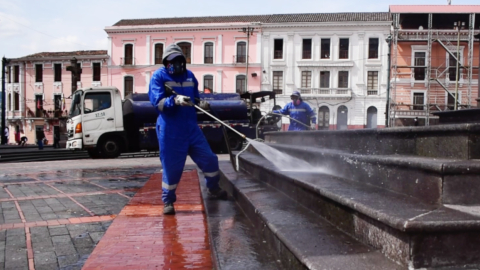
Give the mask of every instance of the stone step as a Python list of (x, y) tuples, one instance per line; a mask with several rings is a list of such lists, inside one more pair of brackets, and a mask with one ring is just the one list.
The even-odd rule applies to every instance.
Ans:
[[(480, 167), (480, 160), (458, 160), (399, 155), (371, 155), (353, 154), (348, 152), (309, 146), (300, 146), (275, 143), (268, 145), (290, 155), (307, 160), (312, 164), (316, 164), (320, 167), (328, 169), (332, 174), (342, 178), (376, 186), (412, 197), (429, 204), (448, 204), (471, 205), (480, 205)], [(249, 147), (250, 152), (259, 153), (255, 148)]]
[(277, 259), (271, 250), (256, 232), (251, 222), (245, 215), (242, 210), (231, 197), (226, 201), (209, 200), (207, 197), (207, 189), (204, 183), (204, 178), (203, 173), (199, 172), (200, 185), (208, 223), (209, 238), (215, 265), (215, 269), (243, 270), (249, 269), (281, 270), (286, 269)]
[(470, 124), (443, 125), (423, 127), (405, 127), (382, 129), (335, 130), (333, 131), (301, 131), (277, 132), (270, 132), (265, 135), (265, 142), (297, 145), (306, 145), (346, 151), (351, 153), (360, 154), (391, 155), (395, 154), (441, 158), (468, 159), (480, 159), (480, 124)]
[[(379, 250), (392, 260), (402, 265), (413, 269), (464, 266), (480, 267), (480, 254), (478, 250), (480, 243), (480, 216), (466, 210), (460, 211), (448, 206), (436, 203), (427, 203), (423, 200), (374, 186), (329, 175), (305, 172), (282, 172), (262, 156), (248, 152), (244, 152), (239, 157), (241, 172), (260, 183), (270, 185), (319, 216), (324, 218), (336, 227), (364, 243)], [(227, 178), (232, 172), (222, 167)]]
[(327, 221), (278, 190), (262, 181), (254, 179), (247, 173), (235, 171), (229, 162), (224, 161), (220, 163), (221, 175), (221, 184), (233, 197), (254, 225), (256, 231), (264, 240), (269, 247), (273, 250), (285, 269), (363, 269), (367, 270), (378, 269), (406, 269), (406, 267), (394, 263), (374, 248), (368, 246), (340, 231)]

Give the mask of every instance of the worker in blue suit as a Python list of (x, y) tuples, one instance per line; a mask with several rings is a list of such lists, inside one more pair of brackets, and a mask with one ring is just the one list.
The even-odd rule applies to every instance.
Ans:
[(308, 104), (302, 100), (300, 92), (294, 91), (290, 96), (292, 101), (286, 105), (283, 109), (271, 111), (274, 113), (279, 113), (284, 115), (288, 115), (292, 118), (303, 123), (303, 125), (295, 121), (291, 120), (288, 131), (306, 130), (310, 129), (316, 129), (316, 114)]
[(155, 71), (152, 76), (149, 87), (149, 98), (152, 105), (156, 107), (159, 113), (157, 120), (156, 127), (160, 150), (160, 159), (163, 166), (162, 191), (162, 199), (164, 203), (163, 214), (175, 214), (174, 204), (176, 200), (175, 192), (183, 171), (188, 154), (204, 173), (208, 190), (208, 196), (212, 199), (227, 199), (227, 193), (219, 187), (219, 173), (218, 158), (212, 151), (206, 139), (198, 126), (196, 109), (192, 106), (194, 102), (205, 110), (210, 105), (204, 101), (199, 101), (199, 93), (197, 80), (192, 72), (186, 68), (186, 59), (180, 47), (172, 43), (166, 49), (162, 57), (162, 61), (164, 66)]

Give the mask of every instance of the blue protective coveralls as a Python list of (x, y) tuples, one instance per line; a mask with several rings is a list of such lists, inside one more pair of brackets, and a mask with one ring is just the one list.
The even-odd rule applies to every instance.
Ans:
[(219, 177), (218, 158), (212, 151), (206, 139), (198, 126), (196, 111), (193, 106), (183, 106), (175, 105), (175, 95), (169, 95), (170, 93), (165, 89), (165, 85), (169, 85), (177, 94), (188, 96), (193, 101), (199, 97), (198, 83), (192, 72), (188, 70), (186, 73), (179, 75), (170, 75), (164, 66), (153, 73), (149, 88), (149, 98), (153, 106), (157, 107), (159, 114), (157, 119), (156, 128), (160, 151), (160, 159), (163, 166), (162, 191), (162, 199), (164, 203), (174, 203), (176, 199), (175, 191), (182, 175), (187, 155), (188, 154), (204, 173), (206, 180), (207, 189), (214, 190), (218, 188)]
[(308, 126), (302, 125), (296, 121), (290, 120), (289, 131), (308, 130), (311, 123), (316, 124), (316, 117), (315, 113), (309, 105), (305, 102), (301, 101), (299, 105), (294, 105), (292, 101), (286, 105), (282, 109), (278, 110), (274, 110), (273, 113), (279, 113), (285, 115), (289, 115), (290, 117), (303, 123)]

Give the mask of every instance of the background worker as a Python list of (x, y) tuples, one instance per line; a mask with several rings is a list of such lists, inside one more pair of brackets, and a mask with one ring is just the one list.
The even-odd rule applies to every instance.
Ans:
[(295, 121), (291, 120), (288, 131), (301, 130), (308, 130), (309, 128), (316, 129), (316, 114), (308, 104), (302, 100), (300, 93), (301, 92), (295, 91), (290, 96), (292, 101), (284, 106), (284, 108), (277, 110), (271, 111), (274, 113), (279, 113), (284, 115), (288, 115), (292, 118), (301, 122), (306, 125), (303, 125)]
[[(154, 72), (149, 87), (149, 97), (152, 104), (159, 112), (156, 127), (160, 150), (160, 159), (163, 167), (162, 190), (162, 199), (164, 203), (163, 214), (175, 214), (174, 203), (176, 199), (175, 191), (182, 175), (187, 155), (188, 154), (204, 173), (208, 190), (208, 196), (212, 199), (226, 199), (227, 193), (219, 187), (219, 178), (218, 157), (212, 152), (208, 143), (197, 124), (197, 116), (196, 111), (192, 104), (199, 96), (198, 83), (193, 73), (186, 69), (186, 59), (180, 47), (172, 43), (166, 48), (162, 58), (164, 66)], [(208, 108), (208, 102), (201, 102), (199, 107)], [(173, 89), (174, 93), (168, 89)]]

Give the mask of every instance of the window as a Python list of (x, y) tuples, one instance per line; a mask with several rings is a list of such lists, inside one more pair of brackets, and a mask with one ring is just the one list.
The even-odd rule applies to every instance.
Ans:
[(93, 81), (95, 81), (96, 82), (101, 80), (101, 68), (100, 63), (93, 63)]
[(321, 59), (329, 59), (330, 57), (330, 39), (328, 38), (324, 39), (321, 39)]
[(425, 76), (426, 66), (425, 68), (426, 62), (426, 52), (415, 52), (414, 55), (414, 79), (417, 80), (423, 81), (425, 80)]
[(371, 59), (376, 59), (378, 58), (378, 54), (379, 40), (378, 38), (369, 38), (369, 53), (368, 58)]
[(207, 93), (213, 93), (214, 89), (213, 88), (213, 76), (211, 75), (205, 75), (204, 78), (204, 92)]
[[(456, 81), (457, 79), (456, 68), (457, 62), (454, 57), (450, 54), (448, 54), (449, 56), (448, 62), (449, 68), (449, 80), (452, 81)], [(459, 64), (458, 73), (458, 78), (460, 81), (461, 70), (461, 66), (462, 61), (460, 60)], [(452, 53), (458, 58), (456, 52)], [(461, 59), (462, 54), (459, 54)]]
[(14, 67), (14, 81), (12, 82), (16, 83), (19, 83), (19, 66), (17, 65), (15, 66)]
[(18, 92), (14, 92), (14, 110), (18, 111), (19, 109), (20, 111), (20, 99), (19, 94)]
[(245, 75), (238, 75), (236, 78), (236, 93), (238, 93), (242, 94), (246, 92), (246, 80)]
[(348, 71), (339, 71), (338, 76), (338, 88), (348, 88)]
[(35, 74), (36, 74), (35, 78), (35, 82), (43, 82), (43, 65), (41, 64), (36, 64), (35, 67)]
[(124, 79), (124, 97), (127, 97), (128, 95), (133, 93), (133, 77), (131, 76), (125, 76)]
[(61, 95), (59, 94), (55, 94), (54, 97), (54, 116), (56, 117), (60, 117), (62, 113), (62, 102)]
[(311, 88), (311, 71), (302, 71), (302, 76), (301, 87), (304, 88)]
[(81, 63), (77, 63), (77, 70), (79, 70), (78, 74), (77, 75), (77, 82), (80, 82), (81, 80), (81, 72), (82, 74), (81, 69)]
[(186, 59), (186, 63), (190, 64), (191, 62), (191, 44), (187, 42), (182, 42), (177, 44), (182, 50), (183, 53)]
[(349, 39), (347, 38), (341, 38), (339, 41), (339, 59), (348, 59), (349, 57)]
[(320, 88), (330, 88), (330, 71), (321, 71), (320, 74)]
[(303, 39), (302, 52), (302, 59), (311, 59), (312, 55), (312, 39)]
[(111, 98), (110, 93), (106, 92), (108, 93), (88, 93), (85, 95), (84, 104), (84, 113), (86, 114), (91, 113), (93, 112), (107, 109), (111, 107)]
[(60, 64), (54, 64), (54, 82), (61, 82), (62, 69), (62, 65)]
[(283, 71), (273, 71), (273, 92), (276, 94), (283, 94)]
[(163, 48), (163, 44), (155, 44), (154, 50), (154, 58), (155, 56), (154, 63), (155, 65), (162, 64)]
[(368, 71), (367, 88), (367, 95), (377, 95), (378, 93), (378, 71)]
[(246, 42), (241, 41), (243, 42), (237, 42), (237, 54), (236, 63), (246, 63)]
[[(416, 92), (418, 93), (413, 93), (413, 101), (414, 107), (413, 105), (413, 110), (424, 110), (424, 93), (420, 93)], [(416, 105), (418, 106), (415, 106)]]
[(283, 39), (274, 39), (274, 59), (283, 59)]
[(43, 96), (41, 95), (35, 95), (35, 117), (43, 117)]
[(125, 45), (124, 58), (124, 65), (133, 65), (133, 45), (131, 44), (127, 44)]
[(206, 42), (204, 46), (204, 63), (207, 64), (213, 64), (213, 43), (211, 42)]

